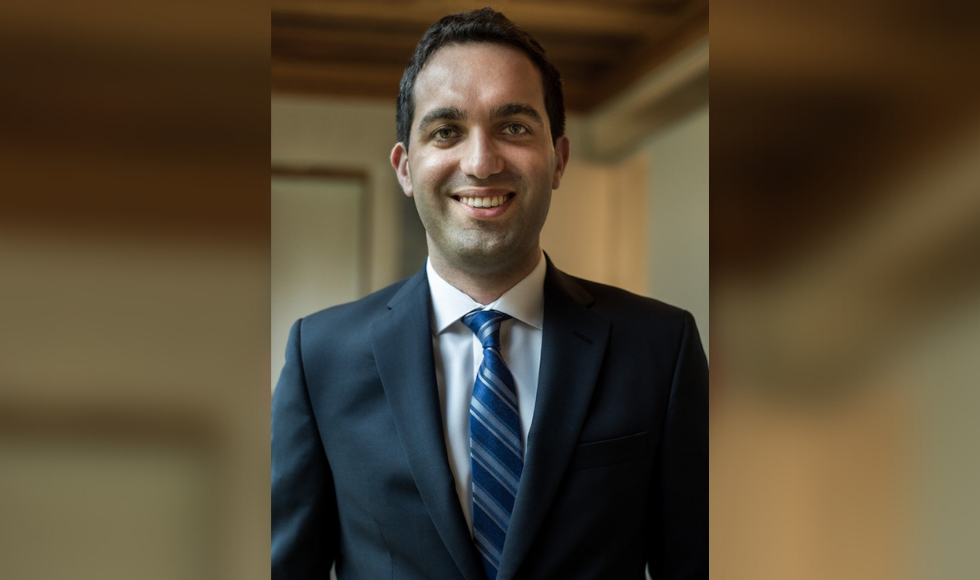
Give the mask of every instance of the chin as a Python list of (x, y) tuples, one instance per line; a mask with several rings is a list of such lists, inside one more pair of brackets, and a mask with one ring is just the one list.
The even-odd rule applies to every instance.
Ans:
[(506, 262), (506, 256), (502, 256), (500, 252), (483, 248), (478, 249), (468, 249), (457, 254), (457, 260), (460, 264), (464, 264), (470, 268), (468, 269), (485, 270), (495, 267), (499, 267), (502, 262)]
[(528, 254), (528, 250), (518, 250), (509, 246), (498, 244), (489, 244), (476, 247), (469, 247), (456, 254), (461, 264), (466, 264), (467, 268), (473, 271), (490, 272), (515, 266)]

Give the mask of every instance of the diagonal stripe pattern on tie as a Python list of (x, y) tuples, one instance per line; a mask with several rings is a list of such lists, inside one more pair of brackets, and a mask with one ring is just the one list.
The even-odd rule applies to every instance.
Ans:
[(483, 361), (477, 373), (470, 411), (470, 429), (473, 503), (472, 518), (475, 544), (481, 556), (488, 580), (495, 580), (523, 467), (523, 457), (520, 422), (515, 382), (501, 355), (499, 332), (501, 322), (511, 317), (506, 314), (492, 310), (478, 310), (465, 315), (462, 320), (475, 334), (483, 346)]

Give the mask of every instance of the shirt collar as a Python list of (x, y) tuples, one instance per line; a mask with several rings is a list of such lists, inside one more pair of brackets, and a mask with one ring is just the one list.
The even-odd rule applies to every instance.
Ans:
[(542, 253), (536, 266), (529, 274), (490, 305), (479, 304), (467, 295), (444, 280), (432, 267), (431, 261), (427, 260), (426, 267), (432, 304), (432, 329), (434, 334), (440, 334), (470, 311), (477, 309), (492, 309), (502, 312), (535, 328), (541, 329), (543, 324), (543, 288), (546, 270), (546, 262)]

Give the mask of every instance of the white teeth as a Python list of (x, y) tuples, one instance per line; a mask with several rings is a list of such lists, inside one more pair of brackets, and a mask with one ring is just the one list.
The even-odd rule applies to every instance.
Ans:
[(482, 198), (468, 197), (464, 197), (460, 198), (460, 201), (474, 208), (483, 208), (496, 207), (502, 204), (506, 200), (506, 196), (495, 196), (491, 197)]

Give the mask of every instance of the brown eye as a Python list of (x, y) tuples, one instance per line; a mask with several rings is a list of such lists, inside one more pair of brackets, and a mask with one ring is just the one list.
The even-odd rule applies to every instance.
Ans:
[(517, 123), (513, 123), (506, 126), (505, 132), (510, 135), (520, 135), (525, 134), (528, 132), (527, 128), (523, 125)]
[(433, 134), (434, 138), (441, 140), (445, 140), (450, 139), (456, 135), (456, 130), (449, 128), (441, 128), (436, 130)]

